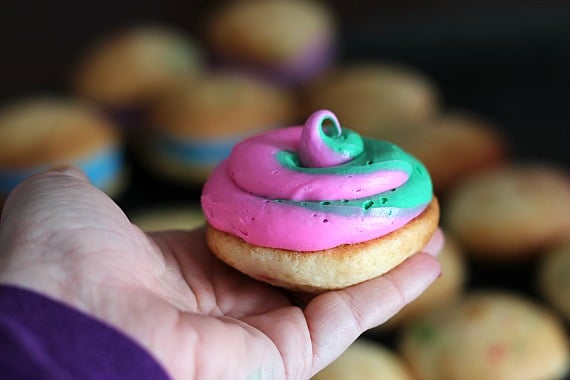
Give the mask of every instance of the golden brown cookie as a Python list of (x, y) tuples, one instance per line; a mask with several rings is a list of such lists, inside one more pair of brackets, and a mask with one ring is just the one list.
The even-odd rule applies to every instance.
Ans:
[(474, 257), (487, 259), (514, 260), (525, 258), (570, 233), (570, 176), (565, 170), (546, 164), (527, 164), (510, 165), (473, 175), (453, 189), (447, 200), (444, 217), (444, 222), (452, 233), (456, 235)]
[(146, 210), (141, 210), (130, 215), (131, 222), (146, 232), (172, 230), (190, 230), (205, 224), (205, 219), (199, 207), (195, 205), (187, 205), (181, 204), (179, 205), (168, 205), (160, 207), (153, 207)]
[(570, 321), (570, 239), (568, 236), (564, 241), (558, 243), (552, 247), (548, 248), (542, 257), (538, 272), (538, 286), (541, 293), (550, 304), (554, 306), (567, 321)]
[(400, 344), (401, 353), (418, 380), (520, 380), (561, 379), (568, 371), (570, 354), (567, 337), (563, 324), (553, 313), (523, 297), (512, 294), (489, 291), (470, 295), (450, 307), (435, 312), (406, 328)]
[(229, 66), (250, 71), (257, 74), (287, 82), (296, 83), (307, 80), (317, 74), (332, 62), (336, 48), (336, 24), (332, 14), (324, 2), (305, 0), (281, 0), (265, 1), (261, 0), (238, 1), (233, 0), (225, 3), (212, 11), (206, 23), (204, 35), (210, 49)]
[(380, 131), (375, 137), (385, 139), (393, 142), (414, 155), (424, 163), (430, 172), (437, 193), (444, 192), (474, 173), (496, 167), (504, 163), (508, 153), (508, 149), (506, 141), (502, 134), (496, 126), (480, 117), (463, 113), (450, 113), (441, 116), (430, 122), (417, 126), (408, 126), (408, 128), (393, 128)]
[(364, 135), (379, 137), (379, 133), (388, 128), (398, 128), (402, 126), (423, 124), (436, 116), (439, 111), (439, 98), (435, 86), (425, 77), (412, 69), (397, 65), (376, 63), (360, 63), (345, 67), (340, 67), (323, 76), (317, 81), (309, 86), (306, 91), (305, 107), (307, 114), (316, 109), (328, 109), (336, 114), (344, 127), (355, 130)]
[(206, 236), (208, 245), (215, 255), (227, 264), (252, 277), (281, 287), (308, 292), (343, 288), (382, 275), (400, 264), (412, 255), (420, 251), (427, 243), (437, 228), (439, 219), (439, 207), (436, 197), (431, 202), (424, 212), (398, 230), (378, 238), (360, 243), (343, 245), (333, 248), (319, 251), (301, 252), (256, 246), (247, 243), (241, 239), (208, 226)]
[(314, 380), (412, 380), (410, 372), (403, 360), (394, 352), (380, 344), (371, 342), (364, 339), (359, 339), (352, 344), (339, 358), (312, 378)]
[(196, 80), (183, 83), (177, 89), (161, 99), (153, 109), (151, 117), (151, 128), (147, 131), (148, 135), (139, 149), (140, 156), (148, 167), (159, 174), (182, 183), (199, 184), (205, 180), (213, 168), (229, 155), (234, 145), (249, 135), (265, 130), (289, 124), (294, 110), (289, 92), (264, 81), (228, 73), (209, 73)]
[(202, 58), (199, 50), (189, 38), (174, 30), (165, 27), (148, 25), (123, 30), (107, 36), (88, 48), (80, 58), (71, 78), (73, 91), (77, 95), (104, 105), (117, 108), (137, 106), (152, 101), (158, 96), (168, 91), (181, 80), (189, 76), (194, 77), (202, 68)]
[(37, 97), (10, 104), (0, 111), (0, 194), (5, 195), (23, 179), (35, 173), (63, 165), (73, 165), (81, 168), (93, 184), (112, 195), (116, 195), (122, 188), (124, 179), (124, 166), (122, 154), (122, 142), (111, 124), (94, 111), (91, 107), (73, 100), (44, 97)]

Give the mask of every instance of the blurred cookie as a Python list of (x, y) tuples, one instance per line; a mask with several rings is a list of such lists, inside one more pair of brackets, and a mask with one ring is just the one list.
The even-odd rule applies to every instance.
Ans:
[(117, 195), (124, 186), (124, 165), (121, 140), (110, 123), (99, 115), (90, 107), (75, 101), (45, 97), (37, 98), (13, 103), (0, 110), (0, 197), (4, 197), (21, 181), (31, 175), (57, 166), (72, 165), (80, 167), (94, 185), (111, 195)]
[(418, 380), (523, 380), (560, 379), (568, 373), (570, 352), (566, 333), (562, 323), (554, 314), (527, 299), (517, 295), (498, 292), (473, 293), (451, 307), (438, 311), (406, 328), (400, 343), (401, 352)]
[(364, 135), (377, 136), (380, 131), (390, 128), (412, 125), (419, 125), (429, 121), (439, 113), (439, 98), (435, 86), (423, 75), (411, 69), (402, 66), (371, 62), (357, 64), (332, 70), (317, 81), (308, 86), (305, 92), (306, 99), (305, 104), (308, 114), (318, 109), (328, 109), (335, 113), (344, 127), (355, 130)]
[(363, 339), (359, 339), (352, 344), (339, 358), (312, 378), (314, 380), (411, 380), (412, 378), (408, 368), (398, 355), (378, 343), (374, 343)]
[(104, 110), (120, 124), (124, 126), (134, 125), (141, 122), (147, 104), (171, 89), (182, 79), (196, 76), (202, 69), (202, 56), (194, 41), (174, 30), (157, 26), (141, 26), (137, 28), (127, 29), (105, 37), (87, 49), (81, 57), (71, 77), (71, 86), (75, 95), (88, 99), (102, 106)]
[(493, 124), (478, 117), (464, 113), (454, 113), (444, 115), (425, 125), (406, 128), (396, 128), (380, 131), (376, 137), (385, 139), (393, 142), (414, 155), (424, 163), (430, 172), (436, 191), (444, 192), (472, 174), (503, 164), (508, 153), (507, 145), (503, 136)]
[(292, 109), (291, 99), (288, 93), (266, 82), (228, 73), (211, 73), (187, 84), (163, 99), (154, 110), (148, 138), (143, 142), (140, 150), (141, 156), (147, 166), (160, 174), (177, 181), (192, 184), (201, 184), (217, 164), (228, 156), (235, 144), (251, 134), (267, 129), (285, 125), (291, 121)]
[(423, 294), (406, 306), (399, 312), (385, 323), (373, 330), (373, 334), (391, 329), (409, 324), (414, 321), (429, 313), (455, 301), (461, 294), (464, 288), (466, 277), (466, 265), (462, 250), (460, 246), (450, 234), (446, 233), (445, 240), (445, 244), (438, 257), (441, 267), (441, 277), (436, 280)]
[(555, 307), (567, 321), (570, 321), (570, 241), (567, 237), (563, 243), (559, 243), (553, 247), (548, 249), (543, 256), (538, 273), (538, 286), (541, 293), (551, 305)]
[(332, 62), (335, 55), (336, 45), (336, 28), (335, 21), (325, 2), (305, 0), (251, 0), (247, 1), (229, 1), (213, 11), (208, 19), (204, 34), (211, 50), (221, 59), (225, 66), (242, 70), (287, 84), (294, 84), (306, 81), (318, 74)]
[(452, 190), (447, 200), (443, 220), (449, 230), (457, 236), (468, 251), (478, 258), (515, 260), (525, 258), (570, 233), (570, 175), (562, 169), (546, 164), (527, 164), (510, 165), (472, 175)]
[(130, 217), (132, 223), (135, 224), (145, 232), (171, 230), (190, 230), (205, 224), (205, 219), (199, 206), (187, 205), (169, 205), (171, 206), (155, 207), (133, 213)]

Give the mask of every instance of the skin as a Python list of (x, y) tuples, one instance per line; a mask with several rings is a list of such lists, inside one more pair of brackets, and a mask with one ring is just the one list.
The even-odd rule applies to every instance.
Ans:
[(17, 285), (40, 292), (83, 311), (118, 328), (148, 350), (173, 378), (180, 379), (307, 379), (333, 361), (364, 331), (382, 323), (415, 298), (440, 275), (440, 268), (434, 256), (443, 245), (443, 234), (438, 230), (426, 248), (386, 275), (345, 289), (316, 295), (294, 294), (262, 283), (245, 276), (217, 260), (205, 246), (204, 229), (145, 234), (133, 224), (110, 198), (89, 184), (81, 172), (70, 167), (33, 176), (22, 182), (7, 199), (0, 221), (0, 283)]

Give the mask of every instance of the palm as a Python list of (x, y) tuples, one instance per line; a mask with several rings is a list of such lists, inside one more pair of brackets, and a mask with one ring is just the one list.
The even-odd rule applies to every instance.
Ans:
[[(121, 329), (152, 352), (175, 378), (275, 378), (306, 379), (326, 365), (363, 331), (388, 318), (427, 285), (426, 272), (436, 273), (436, 264), (425, 255), (420, 255), (389, 275), (343, 291), (325, 293), (312, 299), (304, 308), (293, 305), (287, 293), (244, 276), (217, 260), (206, 247), (203, 231), (158, 233), (146, 235), (133, 225), (111, 200), (89, 185), (68, 175), (47, 175), (40, 193), (35, 189), (44, 177), (25, 183), (9, 201), (0, 223), (0, 247), (11, 247), (0, 266), (0, 281), (30, 287), (71, 304)], [(405, 278), (414, 272), (424, 272), (424, 283), (405, 284)]]

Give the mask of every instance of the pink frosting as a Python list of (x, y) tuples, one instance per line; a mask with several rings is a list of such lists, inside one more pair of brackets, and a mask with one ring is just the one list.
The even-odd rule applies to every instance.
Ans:
[(323, 140), (321, 135), (323, 127), (323, 122), (327, 119), (332, 120), (335, 131), (335, 137), (341, 136), (341, 127), (335, 115), (329, 111), (319, 111), (311, 115), (307, 121), (301, 135), (298, 151), (301, 162), (305, 167), (321, 168), (339, 165), (349, 161), (353, 158), (347, 154), (340, 154), (332, 150)]
[(217, 229), (238, 237), (253, 245), (299, 251), (314, 251), (371, 240), (397, 230), (425, 209), (425, 205), (410, 208), (384, 207), (373, 210), (366, 210), (361, 207), (347, 206), (339, 213), (325, 212), (326, 208), (305, 207), (292, 201), (353, 200), (380, 193), (396, 188), (406, 182), (409, 174), (395, 170), (366, 173), (338, 174), (309, 173), (288, 168), (280, 163), (276, 156), (279, 151), (299, 152), (304, 127), (291, 127), (273, 130), (245, 140), (235, 146), (230, 157), (214, 170), (204, 187), (201, 202), (208, 223)]
[[(345, 215), (320, 212), (273, 201), (241, 189), (229, 176), (231, 159), (224, 162), (216, 168), (205, 185), (202, 198), (202, 206), (208, 223), (217, 229), (238, 237), (253, 245), (299, 251), (316, 251), (335, 247), (344, 244), (350, 244), (370, 240), (396, 230), (421, 213), (424, 207), (410, 209), (390, 208), (383, 208), (380, 213), (372, 216), (364, 214), (361, 208), (355, 207)], [(328, 192), (335, 192), (334, 188)]]
[(295, 171), (284, 167), (276, 160), (276, 154), (280, 151), (298, 151), (303, 129), (301, 126), (279, 129), (255, 136), (235, 146), (227, 164), (228, 173), (240, 190), (246, 192), (271, 199), (285, 199), (301, 201), (356, 199), (384, 192), (402, 185), (408, 178), (407, 173), (396, 171), (378, 171), (373, 173), (351, 174), (342, 175), (336, 174), (313, 174)]

